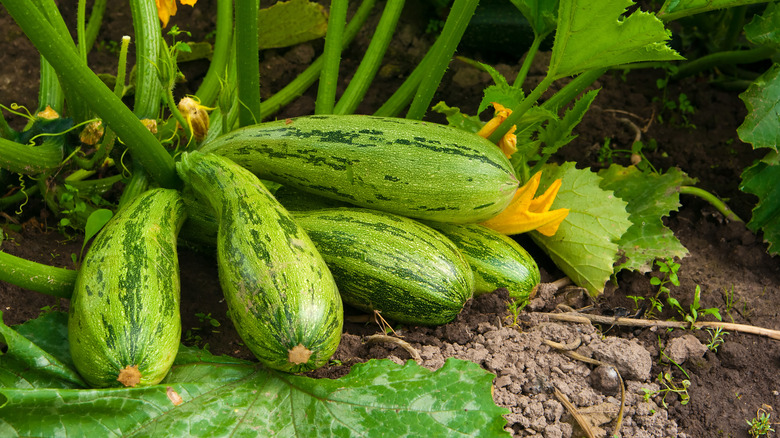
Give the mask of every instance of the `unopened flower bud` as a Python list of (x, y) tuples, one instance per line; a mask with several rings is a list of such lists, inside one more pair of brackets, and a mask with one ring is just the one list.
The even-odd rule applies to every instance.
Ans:
[(181, 99), (178, 105), (178, 109), (182, 114), (187, 122), (195, 139), (199, 141), (203, 139), (208, 132), (209, 124), (209, 116), (207, 112), (210, 109), (202, 105), (196, 100), (186, 96), (185, 98)]

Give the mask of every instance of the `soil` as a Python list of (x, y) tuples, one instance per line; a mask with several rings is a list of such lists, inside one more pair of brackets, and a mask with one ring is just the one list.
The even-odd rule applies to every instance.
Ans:
[[(507, 429), (517, 436), (569, 437), (582, 435), (556, 391), (563, 394), (593, 426), (597, 436), (611, 435), (620, 402), (619, 383), (610, 368), (572, 358), (546, 341), (568, 345), (582, 356), (615, 365), (626, 383), (625, 410), (620, 434), (624, 437), (748, 437), (747, 421), (755, 417), (758, 409), (780, 408), (780, 342), (752, 334), (728, 333), (717, 350), (704, 347), (711, 341), (709, 332), (553, 322), (543, 315), (562, 303), (592, 314), (612, 316), (635, 313), (637, 309), (630, 296), (652, 297), (657, 289), (649, 281), (659, 273), (620, 272), (602, 294), (591, 298), (581, 289), (571, 285), (537, 298), (515, 320), (506, 308), (507, 294), (500, 291), (470, 301), (455, 322), (439, 327), (396, 327), (396, 334), (418, 351), (423, 365), (435, 370), (448, 357), (468, 359), (496, 374), (494, 400), (509, 409)], [(599, 151), (607, 138), (613, 149), (630, 149), (637, 126), (646, 145), (654, 141), (657, 149), (645, 151), (647, 159), (660, 170), (676, 166), (698, 181), (697, 186), (722, 197), (741, 218), (748, 219), (757, 199), (738, 190), (742, 170), (763, 155), (740, 141), (735, 132), (747, 113), (737, 91), (720, 89), (704, 76), (670, 83), (663, 93), (655, 84), (664, 74), (663, 70), (610, 71), (593, 86), (601, 90), (592, 107), (576, 130), (577, 137), (555, 159), (597, 169), (609, 164), (599, 161)], [(697, 285), (701, 287), (701, 308), (717, 307), (726, 320), (780, 331), (780, 263), (768, 254), (761, 235), (749, 231), (742, 222), (729, 221), (700, 198), (683, 196), (679, 210), (664, 220), (690, 253), (679, 261), (680, 286), (671, 292), (687, 309)], [(213, 257), (181, 248), (183, 342), (208, 347), (212, 353), (254, 359), (236, 334), (226, 314)], [(3, 213), (4, 231), (3, 251), (48, 264), (72, 268), (71, 254), (80, 253), (82, 237), (59, 234), (44, 207), (33, 202), (19, 215), (12, 209)], [(377, 82), (357, 112), (370, 113), (382, 103), (424, 54), (433, 37), (423, 32), (434, 13), (421, 2), (409, 2)], [(36, 107), (38, 55), (4, 10), (0, 8), (0, 66), (0, 103)], [(386, 357), (398, 362), (411, 359), (410, 352), (395, 343), (366, 343), (367, 336), (383, 332), (375, 323), (347, 322), (334, 363), (310, 374), (315, 377), (336, 378), (347, 373), (351, 364)], [(322, 41), (261, 52), (262, 93), (265, 98), (288, 82), (322, 51)], [(473, 115), (491, 77), (460, 61), (453, 61), (435, 98)], [(19, 324), (53, 308), (67, 310), (68, 302), (2, 283), (0, 287), (0, 306), (5, 324)], [(98, 73), (115, 73), (116, 56), (105, 48), (132, 30), (126, 5), (109, 5), (106, 22), (89, 62)], [(195, 8), (181, 7), (171, 23), (192, 32), (192, 41), (202, 41), (213, 28), (214, 2), (200, 0)], [(509, 78), (520, 68), (516, 56), (463, 47), (459, 54), (490, 62)], [(365, 29), (343, 56), (341, 86), (345, 85), (368, 44), (371, 32)], [(182, 66), (188, 81), (175, 90), (180, 95), (193, 91), (205, 72), (206, 61), (195, 61)], [(288, 117), (313, 113), (315, 86), (276, 116)], [(537, 259), (546, 283), (563, 276), (530, 241), (518, 238)], [(668, 371), (675, 385), (688, 378), (687, 404), (655, 378)], [(696, 109), (691, 115), (663, 110), (663, 100), (676, 100), (684, 93)], [(67, 24), (75, 23), (73, 6), (64, 5)], [(667, 306), (657, 319), (680, 318)], [(612, 161), (629, 166), (630, 156), (616, 154)], [(25, 120), (5, 114), (13, 127), (20, 128)], [(543, 73), (543, 66), (530, 72), (530, 81), (538, 80)], [(360, 313), (348, 310), (350, 321)], [(439, 115), (429, 114), (431, 120), (442, 121)]]

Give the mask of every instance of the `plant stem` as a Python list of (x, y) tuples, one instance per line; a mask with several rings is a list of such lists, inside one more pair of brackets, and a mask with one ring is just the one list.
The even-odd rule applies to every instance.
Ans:
[(34, 262), (0, 251), (0, 280), (30, 290), (62, 298), (70, 298), (74, 287), (78, 271), (50, 266)]
[(86, 0), (78, 0), (77, 5), (77, 17), (76, 26), (77, 46), (82, 62), (87, 63), (86, 31)]
[[(261, 113), (261, 120), (277, 112), (285, 105), (304, 93), (318, 78), (323, 67), (324, 61), (323, 55), (321, 56), (281, 90), (266, 100), (263, 105)], [(343, 47), (348, 46), (364, 23), (374, 5), (376, 0), (364, 0), (345, 29), (343, 41)]]
[(232, 48), (233, 16), (233, 5), (232, 0), (218, 0), (217, 7), (217, 11), (216, 34), (212, 57), (208, 70), (200, 86), (195, 94), (203, 105), (209, 107), (213, 105), (220, 91), (221, 87), (220, 79), (225, 77), (227, 63), (230, 58), (230, 52)]
[(752, 49), (718, 52), (700, 57), (690, 62), (680, 65), (679, 69), (671, 78), (677, 80), (694, 75), (717, 66), (740, 64), (747, 64), (771, 58), (777, 51), (774, 47), (766, 46), (760, 46)]
[(347, 0), (331, 0), (324, 50), (323, 54), (324, 62), (320, 76), (315, 107), (315, 114), (332, 114), (334, 108), (341, 54), (343, 47), (343, 38), (346, 22), (346, 16), (348, 3)]
[(6, 139), (10, 140), (10, 139), (15, 137), (16, 133), (8, 124), (5, 118), (1, 109), (0, 110), (0, 139)]
[(236, 1), (235, 14), (235, 43), (237, 78), (237, 95), (239, 102), (239, 126), (247, 126), (260, 122), (261, 108), (259, 82), (258, 11), (258, 0)]
[(389, 0), (386, 5), (368, 48), (360, 64), (334, 109), (334, 114), (350, 114), (354, 112), (374, 78), (389, 44), (404, 6), (405, 0)]
[(59, 166), (63, 159), (63, 141), (62, 136), (58, 136), (47, 139), (41, 146), (31, 146), (14, 142), (10, 140), (0, 139), (0, 168), (4, 168), (17, 173), (29, 175), (35, 175), (55, 169)]
[(573, 100), (588, 87), (591, 85), (607, 71), (607, 68), (602, 68), (585, 71), (579, 75), (558, 91), (549, 99), (542, 103), (541, 107), (556, 113), (563, 107)]
[(105, 11), (107, 0), (95, 0), (92, 6), (86, 29), (86, 44), (87, 52), (90, 52), (97, 38)]
[(489, 140), (494, 143), (497, 143), (522, 117), (536, 102), (552, 83), (554, 81), (553, 76), (548, 74), (542, 82), (514, 108), (512, 108), (512, 112), (502, 124), (490, 135)]
[(405, 118), (421, 120), (425, 115), (444, 74), (469, 22), (474, 14), (478, 0), (455, 0), (451, 8), (439, 39), (442, 41), (441, 45), (425, 63), (424, 73), (414, 98), (407, 113)]
[(541, 36), (535, 34), (532, 44), (529, 48), (523, 61), (521, 68), (516, 77), (513, 86), (515, 88), (520, 88), (524, 83), (533, 61), (538, 50), (542, 42), (546, 35)]
[[(36, 185), (22, 190), (18, 190), (17, 192), (7, 196), (0, 198), (0, 211), (4, 211), (6, 207), (22, 202), (28, 199), (39, 192), (39, 187)], [(1, 172), (4, 169), (0, 169)]]
[(681, 186), (680, 189), (681, 194), (693, 195), (702, 198), (714, 207), (729, 220), (740, 222), (745, 222), (735, 214), (724, 202), (714, 195), (702, 189), (691, 186)]
[(59, 74), (61, 81), (68, 84), (66, 88), (78, 93), (84, 100), (88, 100), (94, 112), (108, 124), (121, 138), (133, 154), (134, 159), (139, 160), (161, 186), (168, 188), (178, 188), (180, 182), (175, 172), (173, 159), (157, 140), (137, 118), (103, 83), (87, 66), (82, 63), (70, 44), (60, 37), (37, 8), (31, 8), (26, 0), (3, 0), (3, 4), (17, 23), (43, 56), (49, 61)]
[(148, 118), (153, 119), (158, 117), (160, 109), (162, 86), (159, 78), (158, 71), (160, 60), (159, 52), (163, 46), (160, 25), (154, 0), (134, 0), (130, 2), (135, 35), (136, 55), (136, 81), (134, 107), (133, 112), (140, 119)]

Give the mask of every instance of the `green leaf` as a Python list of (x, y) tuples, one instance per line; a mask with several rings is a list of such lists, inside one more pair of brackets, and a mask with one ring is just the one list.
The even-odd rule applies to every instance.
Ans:
[(462, 113), (458, 107), (450, 107), (444, 102), (440, 102), (432, 107), (432, 110), (445, 115), (449, 126), (452, 126), (468, 132), (475, 133), (482, 129), (483, 123), (478, 116), (471, 116)]
[(780, 138), (780, 64), (775, 64), (757, 79), (739, 96), (747, 106), (748, 114), (743, 123), (736, 131), (742, 141), (752, 144), (754, 148), (771, 148), (777, 152)]
[(758, 196), (759, 202), (753, 211), (751, 220), (747, 224), (748, 228), (755, 232), (763, 231), (765, 241), (769, 243), (768, 252), (772, 254), (779, 254), (778, 245), (780, 241), (780, 157), (777, 152), (772, 151), (764, 159), (745, 170), (742, 175), (742, 183), (740, 187), (742, 191)]
[(535, 231), (530, 233), (532, 238), (551, 258), (556, 265), (577, 285), (585, 288), (593, 295), (603, 292), (604, 286), (613, 272), (613, 265), (618, 255), (618, 241), (631, 225), (626, 208), (626, 202), (615, 196), (612, 191), (605, 190), (600, 187), (602, 179), (588, 169), (576, 169), (574, 163), (568, 162), (560, 166), (548, 165), (543, 168), (541, 187), (546, 189), (555, 179), (562, 178), (562, 184), (551, 209), (569, 208), (570, 212), (553, 237), (547, 237)]
[(514, 87), (508, 83), (505, 77), (493, 67), (487, 64), (477, 62), (478, 65), (491, 76), (495, 84), (485, 88), (483, 97), (477, 110), (477, 114), (481, 114), (484, 110), (494, 102), (498, 103), (508, 108), (516, 107), (525, 97), (523, 91), (520, 87)]
[(628, 203), (626, 209), (629, 214), (632, 225), (619, 241), (620, 249), (624, 259), (616, 268), (616, 272), (622, 269), (636, 270), (643, 274), (652, 270), (654, 260), (686, 256), (688, 252), (679, 241), (672, 231), (663, 224), (662, 218), (668, 216), (671, 211), (678, 211), (680, 186), (693, 183), (692, 179), (688, 178), (682, 171), (676, 168), (669, 169), (665, 174), (644, 173), (633, 166), (625, 167), (615, 164), (598, 173), (604, 179), (600, 186), (604, 189), (613, 190), (615, 195)]
[(659, 12), (658, 17), (665, 21), (670, 21), (691, 15), (719, 9), (729, 8), (737, 6), (768, 2), (766, 0), (666, 0)]
[(259, 30), (258, 41), (260, 49), (287, 47), (315, 39), (323, 37), (327, 30), (328, 15), (322, 5), (306, 0), (291, 0), (287, 2), (281, 1), (268, 8), (258, 10), (258, 26)]
[(573, 129), (577, 126), (595, 98), (598, 94), (598, 90), (591, 90), (586, 93), (579, 99), (575, 103), (571, 108), (567, 110), (563, 118), (559, 120), (555, 120), (548, 123), (540, 133), (539, 137), (544, 145), (542, 154), (549, 155), (553, 154), (561, 147), (567, 144), (577, 136), (571, 135)]
[(535, 34), (540, 37), (544, 37), (555, 29), (557, 16), (558, 0), (511, 0), (512, 3), (519, 9), (531, 26)]
[(642, 61), (662, 61), (683, 59), (679, 54), (667, 46), (666, 42), (670, 37), (670, 33), (664, 28), (663, 23), (652, 14), (638, 10), (625, 18), (626, 8), (635, 4), (629, 0), (618, 0), (595, 3), (591, 0), (564, 0), (559, 4), (558, 23), (548, 75), (556, 79), (577, 74), (583, 71)]
[[(0, 331), (9, 349), (0, 359), (0, 435), (5, 436), (280, 436), (414, 436), (423, 431), (430, 436), (452, 436), (499, 437), (510, 436), (504, 431), (506, 410), (495, 405), (490, 394), (494, 375), (471, 362), (451, 358), (438, 370), (433, 372), (410, 361), (402, 366), (387, 360), (374, 360), (354, 366), (349, 374), (337, 380), (319, 379), (270, 371), (254, 363), (224, 356), (215, 356), (202, 350), (182, 346), (173, 368), (161, 385), (122, 389), (73, 389), (82, 381), (63, 385), (61, 375), (75, 373), (52, 355), (0, 322)], [(18, 329), (32, 333), (48, 345), (58, 337), (62, 345), (67, 319), (63, 313), (24, 324)]]
[(744, 26), (745, 36), (753, 43), (757, 45), (776, 45), (780, 44), (780, 3), (774, 2), (768, 4), (766, 9), (762, 14), (754, 16), (750, 23)]
[(81, 251), (83, 251), (88, 241), (97, 234), (110, 219), (113, 215), (113, 211), (106, 209), (96, 209), (88, 216), (85, 227), (85, 236)]

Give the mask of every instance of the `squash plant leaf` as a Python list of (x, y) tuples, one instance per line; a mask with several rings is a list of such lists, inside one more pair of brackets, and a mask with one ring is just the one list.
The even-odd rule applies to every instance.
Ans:
[(653, 14), (638, 10), (625, 17), (626, 8), (635, 4), (630, 0), (619, 0), (604, 2), (594, 2), (590, 0), (562, 0), (559, 6), (557, 29), (548, 74), (553, 79), (579, 74), (583, 71), (642, 61), (663, 61), (683, 59), (678, 53), (665, 44), (671, 35)]
[(558, 0), (510, 0), (522, 13), (532, 28), (535, 35), (543, 37), (555, 30), (557, 14)]
[[(424, 432), (432, 436), (451, 435), (489, 437), (510, 436), (503, 428), (508, 411), (495, 405), (490, 394), (494, 375), (471, 362), (451, 358), (438, 371), (431, 371), (410, 361), (400, 366), (388, 360), (374, 360), (353, 366), (349, 374), (337, 380), (319, 379), (270, 371), (254, 363), (224, 356), (214, 356), (203, 350), (182, 347), (172, 370), (162, 384), (141, 388), (81, 389), (80, 379), (68, 365), (61, 348), (56, 353), (44, 351), (56, 337), (62, 344), (67, 322), (66, 315), (59, 313), (11, 329), (0, 322), (0, 332), (9, 350), (0, 357), (0, 433), (4, 436), (262, 436), (369, 436), (380, 431), (385, 436), (410, 436)], [(35, 344), (21, 332), (29, 333), (46, 348)]]
[(714, 10), (767, 2), (769, 0), (666, 0), (658, 13), (658, 17), (665, 21), (671, 21), (682, 17)]
[(593, 296), (602, 293), (606, 283), (613, 272), (613, 266), (618, 256), (619, 247), (618, 242), (631, 225), (626, 208), (626, 202), (615, 196), (611, 190), (606, 190), (600, 187), (602, 180), (597, 174), (587, 169), (576, 169), (574, 163), (568, 161), (560, 166), (550, 164), (542, 168), (542, 180), (539, 191), (544, 191), (555, 179), (562, 178), (562, 184), (551, 209), (568, 208), (570, 212), (554, 236), (548, 237), (533, 230), (530, 234), (532, 238), (551, 258), (556, 265), (577, 285), (586, 288)]
[(603, 179), (601, 188), (614, 191), (615, 195), (627, 202), (626, 210), (630, 214), (631, 226), (619, 241), (620, 249), (622, 257), (614, 272), (624, 269), (635, 270), (644, 273), (651, 271), (656, 258), (675, 257), (683, 258), (688, 252), (675, 236), (673, 232), (663, 224), (662, 218), (679, 207), (679, 190), (681, 185), (689, 184), (694, 181), (677, 168), (671, 168), (665, 174), (648, 173), (642, 172), (634, 166), (625, 167), (614, 164), (598, 173)]
[(745, 36), (753, 43), (757, 45), (767, 44), (768, 45), (780, 45), (780, 3), (773, 2), (768, 4), (766, 9), (762, 14), (754, 16), (750, 23), (744, 26)]
[(258, 25), (261, 30), (258, 34), (259, 49), (263, 49), (287, 47), (322, 37), (326, 34), (328, 16), (323, 6), (317, 3), (306, 0), (291, 0), (278, 2), (270, 7), (258, 10)]
[(739, 188), (744, 192), (755, 194), (759, 199), (759, 203), (753, 210), (751, 220), (747, 223), (748, 228), (755, 232), (762, 230), (764, 234), (764, 240), (769, 243), (768, 251), (771, 255), (780, 253), (778, 246), (780, 242), (780, 155), (776, 152), (772, 151), (763, 159), (745, 170), (742, 175), (742, 183)]
[(753, 144), (753, 148), (771, 148), (778, 152), (778, 142), (780, 142), (780, 124), (777, 120), (780, 116), (780, 64), (775, 64), (757, 79), (739, 96), (746, 105), (748, 113), (743, 123), (736, 131), (742, 141)]

